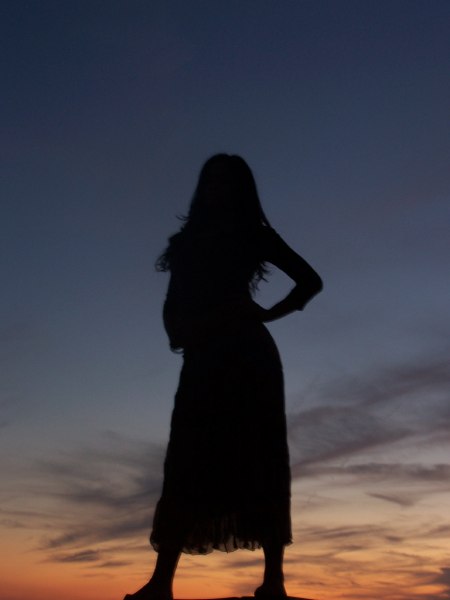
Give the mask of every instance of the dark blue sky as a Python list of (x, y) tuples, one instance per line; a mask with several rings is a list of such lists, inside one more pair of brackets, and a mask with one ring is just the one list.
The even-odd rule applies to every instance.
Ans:
[[(3, 454), (6, 472), (12, 472), (17, 461), (30, 464), (34, 457), (58, 453), (62, 443), (74, 449), (96, 442), (106, 430), (127, 438), (164, 442), (181, 358), (170, 353), (160, 317), (168, 277), (154, 272), (153, 262), (179, 224), (175, 217), (186, 212), (202, 162), (218, 150), (241, 154), (253, 169), (265, 210), (275, 229), (321, 273), (326, 289), (303, 313), (271, 325), (285, 364), (288, 410), (295, 412), (333, 403), (329, 389), (350, 382), (349, 403), (355, 401), (354, 382), (375, 382), (378, 374), (415, 365), (438, 365), (448, 353), (450, 282), (448, 275), (449, 237), (449, 2), (440, 1), (153, 1), (43, 1), (3, 1), (0, 7), (1, 91), (1, 263), (0, 332)], [(275, 272), (269, 284), (262, 284), (259, 298), (264, 305), (279, 297), (291, 284)]]

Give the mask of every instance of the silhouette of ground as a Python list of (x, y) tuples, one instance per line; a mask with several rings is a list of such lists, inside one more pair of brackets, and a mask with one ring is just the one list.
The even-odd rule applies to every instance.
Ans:
[[(241, 597), (233, 597), (221, 598), (209, 599), (212, 600), (255, 600), (255, 596), (243, 596)], [(286, 599), (284, 600), (314, 600), (312, 599), (305, 598), (301, 597), (295, 597), (288, 596), (284, 598)], [(196, 600), (194, 599), (189, 599), (192, 600)]]

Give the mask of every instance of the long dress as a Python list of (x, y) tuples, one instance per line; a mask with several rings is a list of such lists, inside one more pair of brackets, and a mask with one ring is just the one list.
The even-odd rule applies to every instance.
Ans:
[(229, 552), (239, 548), (255, 549), (272, 542), (287, 546), (292, 540), (290, 513), (290, 474), (285, 411), (282, 366), (277, 348), (267, 329), (251, 310), (251, 281), (257, 263), (262, 260), (269, 262), (286, 272), (297, 284), (292, 293), (298, 295), (299, 309), (303, 303), (301, 281), (306, 263), (270, 227), (262, 227), (258, 234), (249, 239), (231, 232), (198, 232), (194, 237), (181, 233), (172, 238), (171, 276), (164, 308), (164, 321), (172, 346), (183, 348), (183, 364), (172, 414), (170, 435), (164, 466), (163, 491), (155, 510), (150, 541), (156, 552), (162, 545), (193, 554), (206, 554), (215, 549)]

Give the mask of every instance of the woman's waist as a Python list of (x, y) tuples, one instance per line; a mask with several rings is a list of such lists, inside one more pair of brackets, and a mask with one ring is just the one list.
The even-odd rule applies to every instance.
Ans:
[(248, 319), (254, 320), (257, 316), (257, 306), (249, 294), (234, 294), (219, 298), (203, 298), (199, 299), (186, 297), (180, 298), (167, 297), (164, 306), (164, 317), (180, 321), (214, 323), (212, 322), (220, 323), (224, 321)]
[(250, 297), (233, 297), (219, 303), (192, 310), (185, 306), (178, 308), (166, 304), (164, 308), (164, 321), (167, 333), (183, 339), (182, 347), (189, 343), (195, 343), (219, 337), (222, 341), (226, 338), (233, 338), (245, 336), (269, 335), (261, 320), (258, 307)]

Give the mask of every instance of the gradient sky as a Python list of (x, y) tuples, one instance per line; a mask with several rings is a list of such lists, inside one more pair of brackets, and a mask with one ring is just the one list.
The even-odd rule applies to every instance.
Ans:
[[(326, 600), (437, 600), (450, 598), (450, 410), (449, 145), (450, 5), (448, 1), (344, 0), (148, 0), (2, 0), (0, 7), (1, 81), (1, 237), (0, 354), (1, 382), (0, 600), (119, 600), (143, 583), (156, 557), (147, 544), (153, 509), (160, 490), (164, 451), (181, 358), (170, 352), (160, 317), (168, 276), (154, 271), (152, 264), (187, 209), (202, 162), (215, 152), (241, 153), (253, 169), (265, 211), (276, 230), (322, 274), (326, 289), (304, 311), (270, 325), (285, 366), (293, 484), (294, 544), (285, 551), (288, 593)], [(262, 573), (261, 551), (182, 558), (175, 586), (176, 597), (199, 598), (251, 594)], [(262, 285), (257, 298), (265, 307), (290, 289), (290, 281), (274, 270), (269, 283)]]

